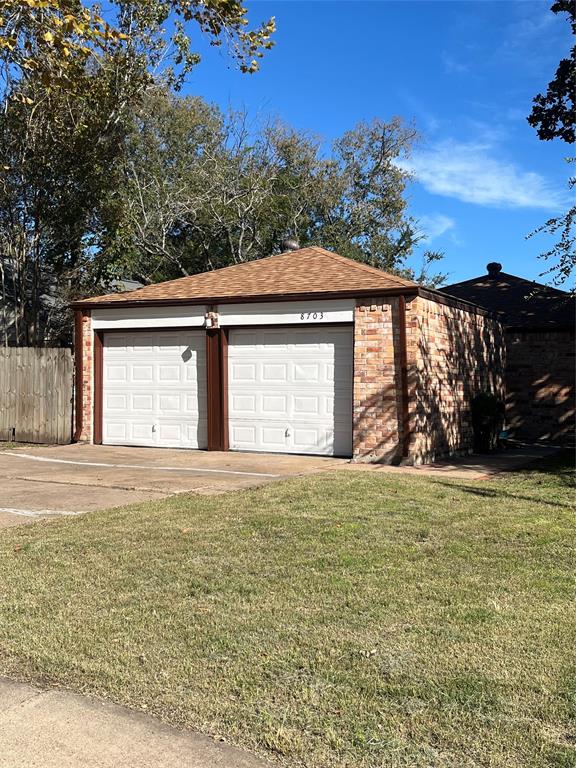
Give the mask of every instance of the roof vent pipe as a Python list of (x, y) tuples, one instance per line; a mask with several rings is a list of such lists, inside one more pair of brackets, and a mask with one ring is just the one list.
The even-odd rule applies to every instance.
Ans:
[(497, 262), (491, 262), (487, 264), (487, 270), (489, 277), (494, 278), (498, 276), (502, 269), (502, 265)]
[(293, 237), (286, 237), (282, 242), (282, 247), (283, 251), (294, 251), (300, 249), (300, 245), (297, 239)]

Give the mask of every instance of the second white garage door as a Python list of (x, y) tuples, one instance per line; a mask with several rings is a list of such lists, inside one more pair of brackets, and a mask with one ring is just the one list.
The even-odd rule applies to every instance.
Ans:
[(238, 450), (347, 456), (352, 453), (353, 331), (351, 325), (343, 327), (283, 328), (234, 330), (230, 331), (228, 352), (229, 366), (229, 428), (230, 448)]
[(170, 331), (140, 331), (124, 333), (108, 333), (104, 334), (103, 359), (103, 413), (102, 440), (104, 444), (194, 448), (205, 448), (207, 443), (206, 402), (205, 331), (174, 330)]

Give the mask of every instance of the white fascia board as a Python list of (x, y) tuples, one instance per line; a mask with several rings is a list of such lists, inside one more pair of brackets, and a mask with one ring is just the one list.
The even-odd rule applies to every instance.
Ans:
[(144, 307), (100, 308), (92, 309), (92, 325), (95, 330), (130, 329), (170, 328), (177, 327), (204, 327), (206, 310), (204, 305), (196, 306), (164, 306), (158, 307), (150, 306)]
[(354, 299), (329, 300), (321, 299), (317, 300), (235, 304), (219, 304), (218, 309), (219, 323), (220, 327), (235, 326), (280, 325), (286, 324), (307, 325), (340, 322), (353, 322), (355, 303)]

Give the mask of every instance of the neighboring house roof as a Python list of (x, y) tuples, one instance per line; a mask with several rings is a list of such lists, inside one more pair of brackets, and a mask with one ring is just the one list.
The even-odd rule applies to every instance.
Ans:
[(123, 279), (116, 279), (111, 282), (109, 287), (113, 289), (116, 293), (121, 292), (133, 291), (134, 290), (143, 287), (143, 283), (135, 280)]
[(474, 303), (500, 315), (505, 325), (516, 328), (574, 328), (576, 316), (576, 301), (573, 295), (561, 290), (503, 272), (500, 264), (493, 262), (487, 265), (487, 274), (440, 288), (441, 292), (459, 299)]
[(76, 302), (74, 306), (90, 306), (96, 304), (123, 304), (185, 302), (224, 301), (285, 298), (291, 296), (331, 294), (338, 293), (350, 295), (366, 293), (372, 294), (398, 292), (408, 289), (417, 290), (418, 286), (413, 282), (341, 256), (319, 247), (305, 247), (265, 258), (243, 263), (212, 271), (146, 286), (129, 292), (108, 294)]

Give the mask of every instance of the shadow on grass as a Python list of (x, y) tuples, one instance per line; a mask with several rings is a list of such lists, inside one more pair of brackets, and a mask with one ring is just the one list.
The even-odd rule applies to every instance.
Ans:
[[(484, 498), (503, 499), (510, 499), (542, 504), (558, 508), (570, 508), (568, 504), (553, 500), (546, 499), (539, 495), (529, 495), (508, 489), (509, 482), (515, 479), (521, 481), (533, 477), (533, 481), (536, 486), (543, 486), (553, 493), (555, 485), (558, 489), (576, 488), (576, 478), (575, 473), (576, 463), (574, 451), (566, 450), (549, 457), (533, 462), (529, 465), (520, 469), (504, 471), (498, 476), (492, 479), (493, 484), (488, 486), (484, 480), (475, 485), (468, 485), (458, 484), (458, 490), (473, 495)], [(454, 487), (451, 482), (440, 480), (433, 480), (433, 484)], [(544, 475), (544, 480), (538, 480), (536, 475)]]
[(506, 473), (509, 478), (511, 474), (521, 477), (538, 473), (555, 477), (560, 485), (576, 486), (576, 453), (574, 449), (566, 449), (545, 458), (536, 460), (524, 467)]
[[(459, 491), (484, 498), (505, 499), (524, 501), (536, 504), (542, 504), (558, 508), (567, 509), (571, 507), (568, 504), (545, 499), (539, 496), (534, 496), (511, 492), (509, 492), (503, 488), (489, 488), (481, 486), (461, 485), (456, 486)], [(434, 480), (434, 484), (452, 488), (453, 490), (455, 486), (447, 481)]]

